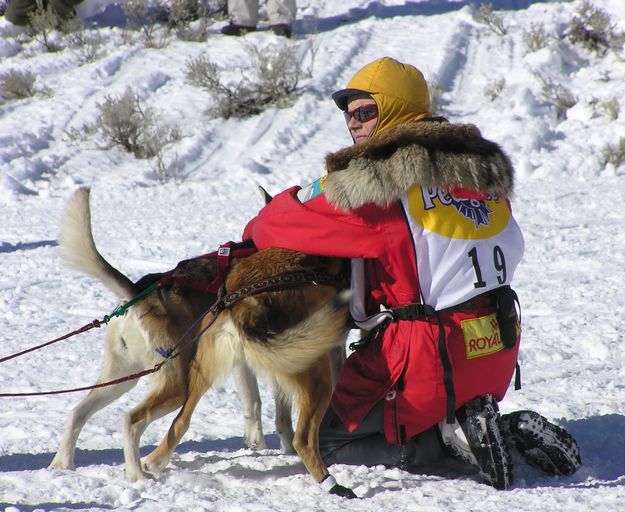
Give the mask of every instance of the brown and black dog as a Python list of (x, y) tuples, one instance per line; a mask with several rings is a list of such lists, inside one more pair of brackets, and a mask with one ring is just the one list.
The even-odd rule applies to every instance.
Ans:
[[(348, 292), (339, 292), (336, 286), (312, 283), (247, 296), (217, 314), (205, 313), (217, 300), (217, 295), (178, 285), (160, 287), (130, 307), (123, 316), (113, 318), (107, 327), (104, 367), (97, 383), (109, 382), (165, 362), (157, 349), (175, 350), (182, 339), (199, 337), (152, 375), (150, 391), (141, 403), (125, 415), (123, 422), (124, 455), (127, 478), (134, 481), (164, 469), (188, 427), (198, 401), (217, 379), (235, 371), (235, 381), (241, 395), (246, 422), (245, 439), (248, 446), (265, 447), (260, 420), (260, 399), (255, 377), (249, 368), (273, 381), (276, 391), (276, 429), (280, 435), (282, 448), (287, 451), (293, 447), (316, 482), (326, 479), (328, 472), (318, 450), (318, 430), (332, 393), (336, 369), (329, 354), (344, 343), (347, 333), (347, 312)], [(68, 265), (97, 279), (124, 301), (130, 301), (164, 274), (149, 274), (135, 283), (109, 264), (98, 252), (92, 235), (88, 188), (81, 188), (70, 199), (63, 222), (60, 243), (63, 258)], [(233, 261), (225, 282), (225, 293), (231, 293), (270, 278), (290, 272), (320, 270), (338, 277), (344, 268), (341, 260), (313, 257), (282, 249), (267, 249)], [(73, 410), (51, 468), (73, 468), (76, 443), (81, 429), (91, 416), (131, 389), (138, 381), (133, 380), (94, 389)], [(149, 423), (179, 408), (179, 412), (159, 446), (142, 460), (139, 454), (140, 438)], [(211, 282), (217, 274), (215, 258), (196, 258), (181, 263), (173, 272), (172, 277)], [(280, 400), (281, 396), (291, 397), (299, 411), (296, 431), (293, 436), (290, 404)], [(351, 496), (352, 492), (337, 485), (333, 492)]]

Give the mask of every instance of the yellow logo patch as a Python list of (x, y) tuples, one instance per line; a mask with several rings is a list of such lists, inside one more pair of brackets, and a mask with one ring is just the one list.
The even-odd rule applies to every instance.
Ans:
[(418, 186), (414, 186), (409, 189), (407, 196), (409, 212), (414, 220), (425, 229), (445, 237), (455, 239), (476, 240), (490, 238), (502, 232), (508, 224), (510, 219), (510, 210), (506, 200), (492, 197), (485, 201), (470, 199), (459, 199), (444, 190), (436, 188), (422, 188)]
[(463, 320), (461, 323), (465, 341), (467, 359), (471, 359), (486, 356), (497, 352), (503, 349), (499, 327), (495, 313), (489, 315), (473, 319)]

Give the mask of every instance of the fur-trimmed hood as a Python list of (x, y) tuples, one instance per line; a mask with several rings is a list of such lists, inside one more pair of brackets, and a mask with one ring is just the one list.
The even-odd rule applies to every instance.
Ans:
[(482, 137), (478, 128), (470, 124), (453, 124), (442, 120), (429, 120), (399, 125), (363, 143), (354, 145), (326, 156), (326, 167), (329, 174), (325, 190), (327, 199), (337, 207), (344, 210), (354, 209), (368, 203), (386, 206), (399, 199), (414, 185), (446, 188), (452, 186), (483, 192), (500, 197), (511, 197), (513, 190), (514, 170), (508, 157), (498, 145)]

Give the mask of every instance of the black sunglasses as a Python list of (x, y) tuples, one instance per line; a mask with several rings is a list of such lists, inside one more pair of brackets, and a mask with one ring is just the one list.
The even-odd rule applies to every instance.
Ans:
[(363, 123), (368, 121), (374, 118), (378, 115), (378, 110), (376, 105), (372, 104), (359, 107), (350, 112), (348, 111), (344, 111), (344, 114), (346, 122), (349, 122), (352, 117), (358, 122)]

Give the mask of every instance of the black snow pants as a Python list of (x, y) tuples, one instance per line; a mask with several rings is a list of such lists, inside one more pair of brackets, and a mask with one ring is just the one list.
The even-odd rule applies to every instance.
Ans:
[(447, 457), (436, 425), (424, 432), (412, 438), (403, 446), (388, 443), (385, 438), (383, 424), (383, 403), (379, 402), (371, 411), (354, 431), (349, 432), (330, 406), (321, 424), (319, 434), (319, 442), (321, 455), (327, 465), (340, 464), (373, 466), (380, 465), (399, 468), (408, 471), (420, 472), (419, 467), (425, 469), (430, 465), (438, 463)]

